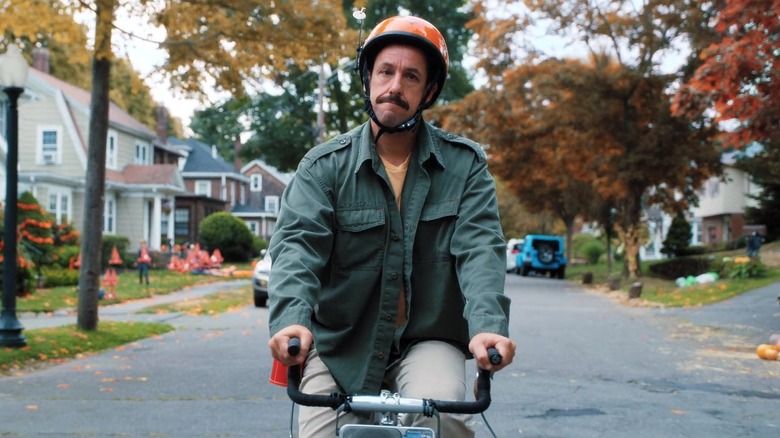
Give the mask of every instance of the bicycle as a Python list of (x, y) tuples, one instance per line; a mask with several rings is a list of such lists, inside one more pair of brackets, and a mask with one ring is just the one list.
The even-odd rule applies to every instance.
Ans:
[[(430, 399), (407, 398), (383, 389), (379, 395), (350, 395), (337, 393), (325, 395), (304, 393), (300, 391), (301, 372), (300, 365), (287, 368), (287, 394), (294, 404), (312, 407), (328, 407), (334, 410), (337, 417), (335, 435), (341, 438), (440, 438), (440, 413), (463, 414), (481, 414), (486, 426), (494, 438), (498, 438), (483, 415), (491, 404), (490, 387), (491, 372), (478, 369), (475, 391), (475, 401), (446, 401)], [(402, 425), (399, 416), (411, 413), (437, 417), (437, 431), (424, 427), (407, 427)], [(371, 414), (379, 414), (378, 424), (373, 425), (357, 424), (346, 424), (339, 427), (339, 415), (349, 412)], [(300, 350), (300, 341), (296, 338), (291, 338), (288, 351), (291, 356), (296, 356)], [(488, 354), (492, 364), (499, 364), (503, 359), (495, 348), (488, 348)], [(290, 438), (294, 436), (293, 418), (291, 413)]]

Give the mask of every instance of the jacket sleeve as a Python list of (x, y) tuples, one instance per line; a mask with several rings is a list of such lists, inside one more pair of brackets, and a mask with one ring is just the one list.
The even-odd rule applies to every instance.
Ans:
[(311, 328), (311, 318), (316, 305), (321, 284), (319, 278), (324, 269), (331, 251), (333, 239), (333, 208), (329, 191), (318, 176), (313, 173), (311, 160), (305, 158), (301, 163), (294, 177), (283, 193), (280, 212), (269, 246), (272, 262), (269, 284), (270, 311), (269, 324), (271, 336), (288, 325), (298, 324)]
[(504, 295), (504, 288), (506, 272), (506, 248), (499, 219), (495, 185), (493, 178), (488, 171), (486, 161), (477, 157), (473, 162), (465, 185), (454, 232), (451, 250), (456, 259), (456, 267), (462, 292), (465, 300), (464, 317), (468, 322), (470, 337), (483, 332), (496, 333), (508, 337), (508, 327), (510, 299)]

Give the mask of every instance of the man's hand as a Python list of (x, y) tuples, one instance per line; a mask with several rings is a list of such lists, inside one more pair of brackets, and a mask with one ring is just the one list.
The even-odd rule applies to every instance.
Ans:
[[(269, 348), (273, 357), (286, 366), (301, 365), (304, 363), (313, 340), (313, 336), (309, 329), (301, 325), (293, 325), (284, 328), (275, 334), (269, 341)], [(290, 356), (288, 349), (289, 343), (291, 338), (299, 338), (301, 346), (300, 351), (296, 356)]]
[[(493, 372), (500, 370), (508, 365), (512, 363), (515, 355), (516, 345), (511, 339), (497, 334), (489, 333), (479, 333), (472, 338), (469, 344), (469, 349), (474, 356), (479, 368)], [(487, 349), (491, 347), (496, 348), (501, 355), (503, 359), (500, 364), (492, 364)]]

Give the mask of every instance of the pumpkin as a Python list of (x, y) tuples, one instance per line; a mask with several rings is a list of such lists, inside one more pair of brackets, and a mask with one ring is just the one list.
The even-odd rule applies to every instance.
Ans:
[(758, 356), (762, 359), (771, 360), (777, 360), (779, 354), (777, 349), (772, 345), (766, 344), (762, 344), (757, 347), (756, 352)]

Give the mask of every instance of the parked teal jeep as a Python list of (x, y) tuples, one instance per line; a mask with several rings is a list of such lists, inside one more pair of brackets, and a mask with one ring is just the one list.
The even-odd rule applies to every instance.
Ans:
[(524, 240), (519, 252), (516, 256), (516, 264), (515, 273), (525, 276), (532, 272), (543, 274), (549, 274), (551, 278), (556, 277), (560, 279), (565, 278), (565, 272), (567, 261), (564, 250), (564, 241), (561, 236), (547, 235), (527, 235)]

